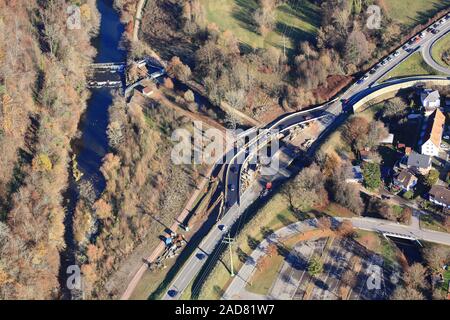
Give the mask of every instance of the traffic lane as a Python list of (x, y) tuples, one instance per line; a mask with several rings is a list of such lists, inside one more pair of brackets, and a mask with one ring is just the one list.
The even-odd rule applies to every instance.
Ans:
[[(209, 257), (217, 245), (221, 242), (225, 232), (219, 230), (217, 223), (194, 252), (194, 254), (188, 259), (183, 267), (162, 299), (169, 300), (177, 300), (189, 285), (191, 281), (204, 265), (208, 259), (207, 258), (199, 259), (197, 254), (202, 253)], [(229, 224), (236, 215), (236, 210), (230, 210), (228, 215), (220, 220), (220, 224)]]
[[(177, 300), (181, 295), (184, 290), (188, 287), (191, 282), (191, 279), (195, 277), (208, 260), (207, 258), (199, 259), (197, 254), (204, 254), (209, 256), (213, 253), (215, 248), (220, 244), (225, 234), (225, 232), (219, 229), (217, 225), (223, 225), (232, 226), (239, 216), (239, 209), (237, 206), (233, 206), (227, 213), (212, 229), (194, 252), (194, 254), (188, 259), (164, 296), (163, 299), (170, 300)], [(170, 293), (175, 292), (175, 295)]]

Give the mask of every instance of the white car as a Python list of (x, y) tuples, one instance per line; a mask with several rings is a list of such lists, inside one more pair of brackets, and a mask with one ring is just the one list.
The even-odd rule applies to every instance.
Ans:
[(393, 55), (395, 56), (393, 57), (398, 57), (400, 55), (400, 51), (398, 50), (396, 51), (395, 51)]

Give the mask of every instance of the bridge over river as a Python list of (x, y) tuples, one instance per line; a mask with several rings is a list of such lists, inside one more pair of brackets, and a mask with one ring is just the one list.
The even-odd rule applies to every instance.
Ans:
[(88, 82), (88, 88), (100, 88), (104, 87), (113, 88), (122, 88), (125, 95), (132, 91), (133, 89), (147, 79), (153, 80), (165, 74), (165, 69), (154, 59), (150, 58), (146, 58), (135, 62), (138, 67), (146, 67), (148, 71), (146, 77), (129, 85), (126, 82), (126, 76), (127, 62), (121, 62), (94, 63), (89, 65)]

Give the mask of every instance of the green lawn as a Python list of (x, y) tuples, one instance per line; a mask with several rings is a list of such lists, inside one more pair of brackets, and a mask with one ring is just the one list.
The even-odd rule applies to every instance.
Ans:
[(444, 291), (448, 292), (449, 288), (450, 276), (450, 270), (448, 270), (444, 272), (444, 282), (442, 288)]
[(262, 295), (267, 295), (269, 292), (278, 275), (278, 271), (279, 271), (285, 259), (283, 256), (277, 254), (270, 258), (271, 259), (267, 262), (271, 265), (262, 272), (256, 271), (256, 272), (251, 279), (251, 283), (247, 284), (246, 289), (247, 291)]
[(380, 81), (381, 82), (391, 79), (393, 79), (411, 76), (422, 75), (438, 75), (439, 73), (426, 64), (422, 57), (421, 52), (416, 52), (383, 77)]
[(443, 53), (449, 50), (450, 50), (450, 36), (448, 33), (446, 36), (441, 39), (437, 42), (435, 44), (432, 49), (432, 55), (434, 60), (441, 65), (445, 67), (449, 67), (450, 65), (445, 62), (442, 58)]
[(269, 33), (264, 37), (258, 33), (252, 19), (252, 15), (254, 11), (258, 6), (256, 0), (201, 0), (205, 9), (207, 21), (217, 24), (221, 30), (229, 30), (233, 32), (241, 42), (255, 48), (266, 48), (271, 46), (279, 48), (283, 48), (283, 34), (286, 34), (286, 46), (288, 50), (295, 48), (296, 44), (300, 41), (312, 38), (315, 34), (320, 23), (320, 13), (319, 8), (307, 0), (301, 0), (293, 1), (293, 5), (285, 4), (278, 7), (276, 11), (276, 24), (273, 31)]
[(384, 0), (385, 10), (391, 19), (399, 21), (402, 24), (408, 27), (414, 26), (418, 24), (425, 23), (428, 19), (439, 11), (450, 5), (450, 0)]

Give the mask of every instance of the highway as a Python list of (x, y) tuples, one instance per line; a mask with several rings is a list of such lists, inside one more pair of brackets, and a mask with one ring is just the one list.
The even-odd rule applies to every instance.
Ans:
[[(195, 278), (207, 261), (207, 257), (213, 253), (215, 248), (221, 243), (225, 233), (219, 229), (218, 225), (224, 225), (231, 227), (249, 205), (258, 199), (259, 193), (249, 189), (241, 196), (240, 187), (240, 175), (243, 159), (247, 158), (252, 150), (251, 145), (257, 142), (259, 146), (269, 141), (268, 134), (264, 132), (259, 134), (253, 139), (244, 142), (242, 146), (226, 167), (224, 181), (226, 209), (222, 219), (211, 230), (179, 271), (164, 295), (162, 299), (179, 299), (182, 293)], [(377, 82), (399, 64), (417, 51), (422, 47), (430, 45), (438, 38), (444, 36), (446, 32), (440, 32), (436, 35), (428, 32), (421, 38), (416, 36), (416, 41), (408, 41), (408, 44), (397, 50), (384, 59), (361, 79), (356, 82), (337, 98), (331, 102), (315, 108), (286, 115), (263, 128), (270, 130), (285, 130), (289, 127), (326, 116), (332, 117), (335, 121), (331, 121), (328, 125), (332, 128), (336, 126), (335, 122), (342, 120), (341, 115), (350, 110), (354, 104), (372, 92), (410, 80), (411, 79), (400, 79), (381, 85)], [(450, 30), (450, 19), (441, 25), (442, 30)], [(273, 176), (274, 180), (281, 179), (280, 174)], [(197, 258), (199, 253), (207, 256), (202, 259)], [(431, 77), (423, 77), (424, 81)], [(420, 80), (422, 77), (414, 77)]]

